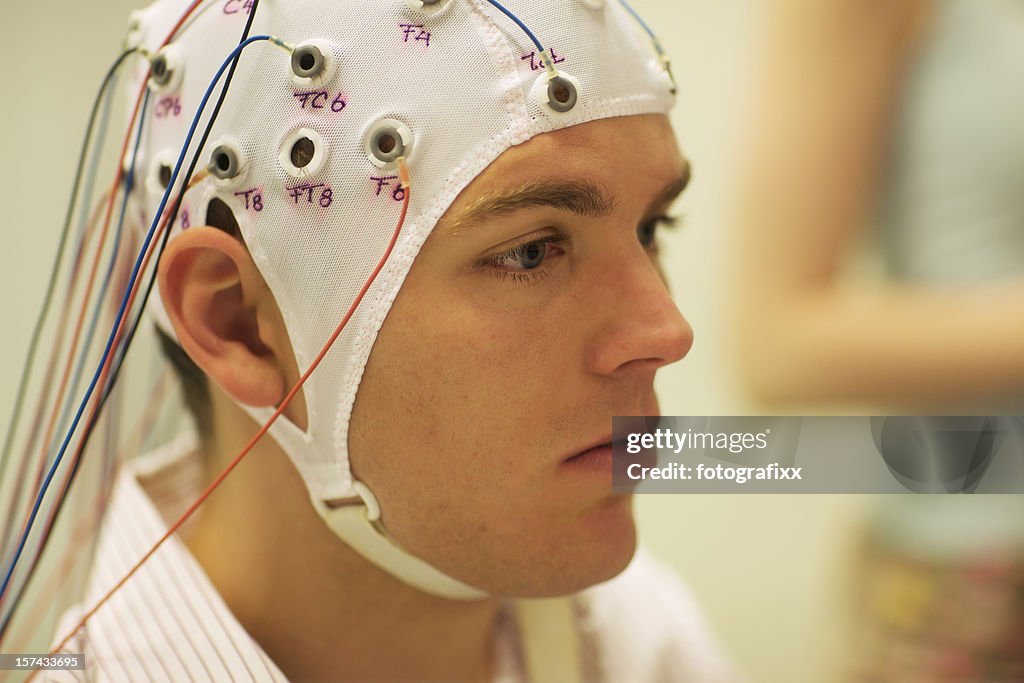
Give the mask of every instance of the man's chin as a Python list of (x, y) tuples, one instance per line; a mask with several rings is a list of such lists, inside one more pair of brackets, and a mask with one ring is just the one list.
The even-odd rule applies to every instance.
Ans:
[(570, 595), (615, 577), (629, 565), (637, 546), (637, 535), (632, 510), (632, 496), (628, 495), (609, 496), (563, 523), (553, 526), (540, 520), (528, 529), (521, 529), (519, 539), (498, 542), (492, 537), (472, 545), (472, 551), (460, 543), (458, 553), (423, 554), (422, 559), (455, 578), (495, 596), (510, 598), (546, 598)]
[(628, 566), (634, 555), (637, 547), (637, 536), (632, 504), (632, 495), (617, 495), (608, 499), (606, 503), (587, 513), (581, 521), (589, 526), (585, 533), (592, 534), (594, 539), (594, 550), (591, 556), (596, 561), (588, 562), (593, 570), (593, 575), (586, 585), (579, 586), (576, 590), (581, 590), (592, 585), (612, 579), (620, 573)]
[(615, 496), (606, 503), (585, 513), (578, 521), (575, 543), (567, 545), (559, 567), (549, 566), (544, 576), (536, 576), (528, 590), (518, 591), (514, 597), (544, 598), (570, 595), (613, 578), (619, 574), (628, 566), (634, 555), (637, 547), (637, 533), (632, 513), (631, 496)]

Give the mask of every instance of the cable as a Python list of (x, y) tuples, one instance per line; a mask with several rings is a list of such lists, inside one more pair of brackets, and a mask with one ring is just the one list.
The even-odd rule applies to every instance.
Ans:
[[(21, 498), (20, 494), (22, 490), (28, 489), (28, 486), (19, 486), (13, 490), (11, 495), (8, 515), (4, 525), (4, 542), (0, 547), (6, 547), (6, 542), (16, 523), (16, 519), (11, 515), (10, 510), (16, 509)], [(109, 192), (105, 192), (103, 197), (97, 203), (80, 232), (84, 234), (94, 232), (102, 215), (102, 210)], [(29, 457), (22, 456), (18, 476), (15, 480), (18, 484), (27, 481), (25, 467), (29, 462)], [(57, 329), (61, 329), (71, 309), (69, 296), (65, 301), (60, 322)], [(56, 365), (56, 355), (54, 351), (48, 364), (47, 377), (51, 377)], [(69, 285), (69, 293), (76, 280), (80, 264), (75, 262)], [(42, 398), (41, 396), (34, 420), (37, 424), (42, 414)], [(25, 576), (25, 582), (32, 580), (31, 570)], [(50, 382), (46, 380), (42, 386), (47, 386)], [(24, 650), (13, 648), (15, 652)], [(9, 560), (5, 557), (4, 564)], [(33, 613), (40, 612), (37, 608)], [(82, 255), (79, 252), (78, 261)]]
[[(101, 104), (107, 91), (113, 82), (121, 66), (138, 49), (131, 49), (122, 53), (109, 68), (94, 101), (87, 126), (74, 179), (56, 256), (51, 267), (49, 282), (44, 297), (44, 303), (35, 323), (28, 350), (15, 396), (14, 408), (10, 417), (0, 457), (0, 481), (3, 481), (20, 416), (30, 375), (34, 364), (43, 328), (52, 303), (61, 264), (63, 260), (75, 208), (78, 202), (85, 167), (92, 141)], [(6, 534), (0, 549), (6, 548)]]
[[(152, 435), (159, 416), (159, 405), (169, 389), (171, 378), (170, 370), (163, 370), (148, 394), (157, 398), (148, 405), (130, 435), (118, 449), (119, 455), (105, 462), (99, 474), (100, 489), (89, 508), (92, 512), (81, 519), (71, 534), (70, 546), (58, 570), (52, 572), (40, 594), (49, 602), (51, 607), (56, 605), (49, 598), (57, 593), (59, 587), (66, 585), (80, 546), (93, 536), (99, 525), (110, 499), (111, 487), (104, 485), (111, 479), (116, 463), (124, 460)], [(45, 615), (42, 610), (36, 609), (30, 612), (31, 622), (21, 630), (34, 635)], [(25, 652), (31, 641), (31, 636), (20, 643), (15, 642), (8, 649), (13, 652)], [(30, 581), (40, 574), (30, 572)]]
[[(129, 282), (134, 286), (145, 253), (149, 248), (160, 217), (164, 210), (173, 185), (177, 180), (185, 156), (197, 129), (200, 118), (208, 103), (213, 90), (234, 58), (254, 42), (267, 41), (286, 49), (290, 48), (279, 39), (266, 35), (249, 38), (234, 49), (229, 57), (220, 67), (205, 94), (191, 126), (171, 177), (171, 181), (166, 190), (144, 243), (143, 250), (136, 260)], [(116, 326), (108, 338), (101, 362), (95, 372), (70, 428), (40, 490), (32, 509), (28, 524), (19, 543), (18, 549), (0, 588), (0, 598), (4, 595), (25, 545), (43, 498), (64, 455), (84, 412), (85, 408), (95, 389), (104, 365), (110, 356), (116, 332)], [(124, 317), (128, 298), (126, 293), (116, 316), (119, 321)]]
[(561, 77), (554, 61), (554, 56), (549, 49), (545, 49), (534, 33), (528, 28), (526, 24), (497, 0), (486, 0), (513, 21), (524, 32), (537, 48), (539, 58), (543, 64), (548, 80), (553, 84)]
[[(108, 379), (104, 377), (100, 398), (92, 414), (87, 422), (70, 477), (73, 482), (77, 469), (78, 457), (86, 448), (104, 405), (114, 389), (126, 356), (144, 314), (145, 307), (156, 281), (155, 269), (150, 278), (133, 322), (114, 362)], [(224, 85), (183, 180), (186, 190), (179, 194), (169, 215), (165, 215), (162, 228), (163, 236), (157, 255), (156, 262), (158, 262), (167, 244), (170, 231), (167, 226), (173, 225), (185, 194), (193, 185), (205, 178), (205, 172), (197, 176), (193, 177), (204, 147), (216, 122), (232, 82), (240, 54), (234, 59), (226, 77)], [(248, 38), (258, 7), (258, 0), (254, 0), (240, 43), (244, 43)], [(123, 332), (122, 326), (118, 331), (118, 340)], [(134, 290), (130, 295), (133, 302), (136, 293)], [(71, 485), (70, 480), (65, 486), (65, 490)], [(146, 257), (147, 264), (152, 251)], [(104, 369), (105, 375), (111, 366)], [(144, 264), (142, 272), (147, 270)]]
[[(0, 604), (3, 604), (5, 592), (9, 586), (10, 581), (17, 564), (18, 558), (24, 550), (24, 546), (29, 534), (43, 496), (45, 495), (46, 489), (59, 463), (59, 458), (63, 456), (63, 451), (67, 446), (67, 438), (62, 448), (62, 453), (54, 463), (46, 482), (40, 491), (40, 494), (26, 522), (23, 535), (13, 559), (11, 560), (9, 570), (4, 579), (3, 585), (0, 589)], [(203, 0), (194, 0), (181, 16), (175, 25), (166, 36), (161, 46), (167, 46), (200, 4), (202, 4)], [(12, 418), (12, 428), (8, 430), (8, 443), (6, 447), (8, 452), (12, 441), (11, 436), (17, 423), (21, 405), (23, 401), (24, 390), (22, 390), (16, 403), (16, 407), (18, 411)], [(136, 111), (129, 126), (129, 131), (134, 124), (135, 116), (138, 112), (139, 100), (143, 99), (141, 94), (147, 90), (145, 82), (140, 89), (139, 97), (136, 104)], [(119, 65), (130, 54), (137, 51), (149, 57), (148, 53), (141, 49), (137, 48), (126, 51), (118, 61)], [(123, 170), (123, 159), (124, 153), (122, 150), (121, 162), (118, 167), (117, 178), (114, 183), (115, 189), (119, 185)], [(5, 524), (3, 548), (7, 546), (7, 538), (11, 530), (11, 526), (9, 522)], [(79, 170), (76, 175), (75, 190), (78, 193), (81, 176), (81, 161)], [(20, 489), (17, 489), (12, 497), (12, 504), (15, 504), (21, 498), (20, 493)], [(33, 355), (38, 344), (38, 334), (36, 334), (32, 346)], [(104, 81), (104, 89), (109, 89), (110, 74)], [(110, 217), (109, 212), (104, 223), (104, 234), (109, 223)], [(22, 466), (26, 465), (29, 459), (27, 455), (22, 458)], [(45, 467), (45, 451), (41, 458), (41, 467)], [(34, 426), (32, 437), (33, 442), (37, 434), (36, 428)], [(76, 416), (76, 423), (81, 413), (81, 408), (85, 406), (83, 400), (83, 406), (80, 406), (79, 412)], [(89, 128), (90, 134), (93, 129), (94, 124), (91, 120)], [(1, 463), (5, 465), (9, 458), (5, 456)], [(41, 320), (45, 319), (46, 311), (39, 316)], [(68, 353), (74, 355), (74, 344)], [(53, 292), (47, 294), (48, 303)], [(22, 385), (26, 384), (26, 378), (22, 377)], [(98, 160), (98, 156), (92, 167), (93, 171)], [(74, 429), (74, 424), (69, 432), (69, 438)], [(55, 265), (59, 265), (61, 259), (58, 258)], [(42, 398), (40, 398), (39, 407), (42, 408)], [(33, 446), (29, 446), (27, 452), (31, 452)], [(24, 481), (23, 477), (19, 476), (18, 481)], [(93, 114), (91, 118), (95, 119), (95, 106)], [(116, 71), (116, 67), (112, 67), (111, 72)], [(62, 250), (64, 247), (64, 243), (66, 240), (62, 240)], [(7, 562), (6, 553), (3, 562)], [(90, 176), (90, 188), (92, 181), (92, 176)], [(73, 200), (70, 205), (74, 206), (75, 202)], [(97, 252), (97, 260), (99, 257), (99, 252)], [(76, 471), (73, 468), (72, 475)], [(8, 519), (12, 518), (9, 514)], [(56, 346), (54, 352), (56, 355)], [(77, 467), (77, 458), (76, 460), (76, 469)], [(40, 413), (37, 417), (41, 417)], [(106, 128), (104, 125), (104, 132)]]
[[(37, 329), (33, 336), (33, 340), (30, 346), (30, 353), (28, 361), (25, 365), (26, 370), (20, 382), (23, 387), (19, 390), (15, 404), (15, 410), (12, 416), (4, 446), (3, 457), (0, 457), (0, 481), (3, 481), (3, 469), (9, 460), (9, 453), (13, 440), (13, 436), (20, 414), (25, 386), (28, 380), (28, 368), (34, 363), (34, 356), (41, 330), (41, 324), (47, 313), (47, 309), (52, 296), (52, 291), (49, 291), (46, 298), (47, 302), (37, 324)], [(204, 0), (194, 0), (192, 2), (166, 36), (161, 47), (168, 45), (182, 28), (185, 23)], [(109, 81), (113, 79), (111, 73), (116, 71), (119, 64), (131, 54), (135, 52), (144, 52), (138, 48), (126, 50), (111, 69), (104, 81), (104, 88), (109, 88)], [(30, 452), (34, 447), (34, 441), (37, 435), (38, 419), (34, 423), (30, 444), (25, 451)], [(76, 194), (80, 186), (82, 166), (82, 161), (80, 161), (79, 169), (76, 173), (75, 186), (74, 184)], [(3, 542), (0, 545), (0, 549), (6, 548), (10, 530), (9, 522), (5, 527)], [(94, 107), (88, 130), (90, 135), (93, 128), (96, 112)], [(67, 223), (66, 223), (60, 249), (62, 253), (66, 241)], [(115, 185), (115, 189), (120, 180), (123, 167), (119, 165)], [(67, 221), (70, 222), (71, 209), (76, 203), (74, 196), (70, 203)], [(20, 500), (19, 488), (12, 498), (12, 504)], [(61, 260), (60, 253), (55, 261), (54, 276)], [(139, 93), (139, 100), (141, 100), (142, 92), (146, 87), (145, 83)], [(27, 455), (23, 457), (22, 462), (27, 464)], [(13, 519), (13, 514), (9, 513), (6, 519)], [(43, 404), (41, 396), (39, 404), (40, 410)], [(22, 481), (24, 477), (18, 476), (18, 482)], [(129, 128), (134, 124), (134, 115)], [(83, 155), (85, 149), (88, 145), (83, 145)], [(2, 600), (2, 593), (0, 593), (0, 600)], [(96, 163), (94, 160), (93, 169)], [(109, 222), (109, 215), (106, 221)], [(43, 384), (48, 385), (49, 381)]]
[[(67, 328), (73, 301), (73, 294), (77, 286), (88, 238), (96, 233), (103, 209), (111, 194), (117, 188), (112, 187), (103, 194), (87, 217), (83, 216), (78, 242), (72, 263), (63, 304), (55, 329), (62, 330)], [(37, 435), (41, 430), (41, 424), (46, 403), (44, 395), (40, 392), (33, 414), (30, 430), (31, 437), (26, 443), (18, 460), (19, 464), (18, 471), (14, 481), (19, 483), (28, 481), (27, 470), (31, 459), (29, 455), (34, 449)], [(7, 506), (0, 549), (7, 549), (10, 535), (14, 532), (15, 516), (14, 511), (19, 508), (23, 491), (28, 490), (29, 486), (17, 486), (12, 490)], [(48, 387), (53, 385), (60, 347), (57, 343), (51, 349), (43, 378), (39, 386)], [(89, 188), (85, 196), (91, 196), (94, 183), (90, 176)], [(89, 172), (94, 173), (96, 164), (94, 163)], [(101, 132), (105, 134), (106, 124)], [(97, 142), (97, 150), (102, 146)], [(7, 562), (6, 553), (3, 562)], [(41, 474), (36, 477), (41, 480)]]
[[(57, 398), (45, 430), (40, 457), (41, 462), (40, 475), (46, 468), (50, 443), (56, 432), (60, 406), (64, 403), (65, 395), (71, 375), (72, 367), (92, 293), (101, 259), (104, 245), (108, 235), (116, 199), (116, 191), (109, 196), (106, 211), (106, 216), (88, 278), (80, 312), (75, 325), (70, 346), (57, 392)], [(115, 188), (120, 187), (124, 174), (123, 164), (131, 141), (131, 131), (139, 115), (146, 91), (141, 91), (129, 125), (129, 132), (125, 137), (119, 157), (119, 165), (114, 184)], [(38, 478), (33, 488), (39, 488)], [(0, 598), (5, 594), (0, 589)]]
[(538, 39), (530, 29), (513, 13), (496, 0), (486, 0), (492, 5), (506, 15), (524, 31), (537, 48), (538, 52), (545, 52), (544, 48)]
[[(12, 491), (7, 506), (0, 549), (7, 549), (10, 536), (15, 530), (15, 510), (19, 508), (23, 491), (30, 487), (16, 485)], [(81, 269), (82, 252), (80, 249), (74, 261), (68, 285), (68, 294), (63, 305), (56, 329), (65, 329), (72, 307), (71, 293), (76, 285)], [(26, 482), (28, 475), (27, 470), (31, 459), (28, 454), (34, 449), (35, 439), (31, 438), (27, 443), (19, 459), (19, 467), (14, 481), (18, 483)], [(102, 215), (102, 210), (108, 199), (111, 188), (97, 203), (86, 223), (85, 234), (94, 233)], [(46, 387), (52, 385), (57, 365), (58, 347), (54, 347), (49, 359), (41, 386)], [(44, 397), (40, 395), (32, 418), (31, 433), (34, 437), (41, 429), (41, 423), (45, 404)], [(5, 552), (2, 562), (6, 563), (8, 559)]]
[[(124, 180), (124, 193), (107, 269), (101, 281), (101, 286), (95, 302), (94, 308), (69, 387), (69, 394), (75, 392), (81, 383), (81, 378), (96, 332), (121, 248), (127, 209), (135, 180), (136, 169), (135, 165), (141, 146), (143, 127), (150, 99), (150, 93), (147, 88), (139, 115), (139, 125), (130, 165)], [(64, 407), (57, 422), (62, 427), (66, 422), (73, 403), (69, 401), (64, 403)], [(57, 444), (52, 443), (44, 445), (46, 452), (50, 452)]]
[(627, 10), (649, 36), (651, 40), (660, 62), (668, 75), (672, 83), (672, 91), (674, 95), (676, 91), (676, 82), (671, 67), (671, 61), (656, 34), (637, 11), (625, 0), (620, 0), (620, 4)]
[(58, 653), (85, 624), (141, 567), (191, 516), (206, 500), (255, 446), (287, 408), (311, 375), (316, 370), (346, 326), (392, 253), (405, 222), (410, 204), (411, 192), (408, 170), (403, 156), (398, 160), (402, 187), (406, 189), (400, 217), (386, 250), (346, 313), (309, 367), (291, 389), (274, 412), (242, 450), (167, 531), (155, 545), (133, 566), (131, 570), (88, 611), (70, 633), (52, 650), (52, 654)]
[[(109, 341), (102, 365), (103, 375), (101, 396), (87, 422), (87, 426), (75, 455), (73, 464), (65, 480), (61, 496), (49, 521), (41, 545), (45, 546), (56, 520), (62, 509), (68, 492), (77, 474), (81, 457), (88, 443), (99, 416), (114, 387), (126, 354), (144, 311), (145, 304), (152, 290), (156, 274), (154, 270), (148, 285), (137, 315), (124, 345), (120, 350), (113, 373), (108, 382), (106, 376), (109, 369)], [(178, 196), (169, 219), (165, 214), (163, 226), (164, 237), (159, 250), (161, 256), (166, 245), (170, 230), (168, 226), (173, 224), (186, 191), (192, 186), (192, 178), (203, 148), (207, 142), (227, 95), (244, 47), (251, 43), (249, 36), (257, 12), (259, 0), (254, 0), (239, 45), (229, 58), (231, 65), (219, 97), (182, 183), (185, 188)], [(211, 92), (223, 72), (224, 67), (222, 65), (204, 98), (182, 150), (174, 175), (169, 183), (155, 221), (159, 219), (160, 213), (164, 210), (168, 194), (175, 183), (177, 173), (190, 144), (199, 116), (205, 108)], [(140, 122), (139, 134), (133, 154), (125, 194), (125, 202), (122, 207), (121, 218), (118, 233), (119, 239), (121, 232), (120, 228), (123, 224), (124, 216), (134, 177), (134, 162), (138, 157), (139, 143), (141, 139), (142, 125)], [(182, 26), (202, 0), (197, 0), (190, 7), (171, 31), (164, 45), (168, 44), (171, 38)], [(138, 262), (129, 284), (128, 307), (136, 295), (138, 281)], [(125, 306), (123, 301), (115, 328), (119, 341), (122, 330), (125, 313)], [(5, 631), (13, 615), (13, 611), (20, 600), (20, 595), (6, 618), (0, 625), (0, 641)], [(104, 285), (108, 284), (114, 261), (112, 256), (111, 267), (108, 271)], [(145, 263), (148, 263), (152, 250), (146, 252)], [(67, 445), (66, 441), (58, 458), (62, 456)], [(47, 479), (47, 486), (52, 476), (55, 466)], [(275, 39), (267, 37), (272, 42), (282, 44)], [(147, 242), (148, 247), (152, 233), (152, 227)], [(36, 560), (43, 550), (42, 546), (36, 556)], [(95, 375), (90, 390), (95, 387)], [(118, 247), (115, 247), (114, 253), (116, 257)], [(81, 406), (77, 415), (81, 416)], [(4, 591), (0, 590), (0, 600)], [(11, 566), (17, 562), (17, 556)], [(35, 560), (30, 571), (34, 569)], [(46, 486), (42, 489), (44, 495)], [(90, 344), (86, 343), (86, 350)]]
[[(207, 143), (213, 127), (219, 115), (234, 76), (238, 61), (236, 56), (225, 79), (225, 83), (187, 171), (183, 180), (183, 186), (189, 186), (203, 149)], [(111, 377), (100, 398), (100, 407), (116, 385), (123, 362), (143, 316), (144, 307), (150, 296), (156, 280), (155, 271), (150, 279), (138, 311), (123, 345), (121, 352), (115, 360)], [(254, 0), (240, 42), (244, 43), (248, 38), (258, 9), (259, 0)], [(180, 209), (184, 194), (182, 192), (173, 206), (168, 225), (173, 225)], [(158, 263), (168, 243), (169, 229), (164, 235), (160, 245), (157, 259)], [(94, 425), (89, 423), (83, 440), (88, 441)]]
[(637, 11), (625, 0), (620, 0), (620, 2), (625, 9), (629, 12), (651, 38), (657, 40), (654, 32)]
[[(71, 384), (72, 390), (78, 385), (103, 307), (104, 301), (119, 254), (126, 212), (134, 181), (135, 165), (139, 153), (150, 96), (147, 88), (138, 117), (139, 122), (130, 164), (124, 185), (124, 198), (107, 271), (95, 305), (90, 327), (78, 361), (74, 379)], [(40, 539), (33, 559), (20, 589), (15, 592), (10, 606), (0, 622), (0, 640), (2, 640), (16, 608), (24, 593), (37, 562), (44, 550), (55, 522), (56, 514), (51, 514), (50, 519)], [(55, 510), (59, 510), (63, 505), (69, 488), (69, 482), (64, 486), (59, 500), (56, 504)], [(65, 422), (71, 403), (67, 403), (59, 421)], [(77, 470), (79, 462), (77, 456), (72, 469)]]
[[(116, 192), (111, 192), (106, 207), (106, 215), (82, 301), (82, 307), (78, 317), (59, 388), (57, 392), (58, 396), (46, 428), (42, 451), (40, 455), (40, 474), (46, 469), (47, 455), (47, 448), (55, 428), (59, 407), (62, 403), (77, 345), (84, 320), (109, 227), (116, 195)], [(59, 457), (54, 461), (44, 485), (40, 487), (38, 477), (32, 489), (40, 488), (40, 491), (24, 522), (22, 535), (0, 590), (0, 606), (3, 602), (18, 560), (23, 551), (36, 516), (50, 481), (58, 466), (74, 430), (74, 424), (66, 437)], [(139, 95), (119, 157), (118, 169), (114, 183), (114, 189), (120, 186), (124, 171), (123, 163), (131, 138), (131, 131), (137, 118), (146, 91), (142, 90)], [(88, 399), (88, 394), (80, 406), (79, 411), (80, 416)], [(27, 460), (31, 456), (29, 451), (22, 456)]]
[[(131, 131), (138, 116), (144, 93), (144, 89), (139, 95), (119, 157), (118, 169), (113, 186), (114, 191), (110, 193), (106, 207), (106, 214), (97, 249), (88, 278), (80, 312), (76, 323), (65, 366), (62, 375), (52, 413), (46, 427), (42, 450), (39, 455), (40, 465), (39, 473), (32, 490), (39, 488), (42, 472), (46, 470), (47, 454), (47, 447), (54, 433), (59, 407), (63, 403), (65, 390), (70, 376), (71, 368), (91, 294), (109, 228), (116, 196), (116, 189), (120, 186), (124, 171), (123, 163), (131, 138)], [(31, 455), (31, 449), (34, 445), (34, 438), (29, 440), (29, 446), (22, 458), (27, 462)], [(28, 529), (33, 516), (30, 512), (22, 529)], [(0, 602), (3, 601), (6, 585), (0, 591)]]

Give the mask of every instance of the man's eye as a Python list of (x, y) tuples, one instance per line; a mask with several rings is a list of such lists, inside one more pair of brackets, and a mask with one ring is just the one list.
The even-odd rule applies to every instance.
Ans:
[(555, 249), (553, 242), (561, 241), (559, 237), (551, 237), (532, 241), (518, 246), (508, 251), (494, 256), (488, 261), (489, 265), (499, 269), (519, 272), (536, 270)]
[(537, 242), (533, 242), (518, 248), (515, 255), (518, 263), (525, 270), (532, 270), (540, 266), (547, 254), (547, 244)]
[(656, 249), (656, 236), (659, 225), (668, 228), (674, 228), (679, 222), (678, 217), (663, 215), (648, 221), (639, 226), (637, 231), (638, 239), (642, 246), (649, 249)]

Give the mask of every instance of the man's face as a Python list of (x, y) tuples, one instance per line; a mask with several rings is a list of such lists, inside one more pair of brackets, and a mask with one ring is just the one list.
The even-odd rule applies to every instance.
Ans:
[(539, 136), (504, 153), (462, 192), (425, 242), (380, 332), (364, 374), (351, 421), (350, 446), (353, 473), (380, 498), (384, 526), (403, 547), (456, 578), (495, 594), (525, 596), (566, 594), (614, 576), (626, 566), (636, 546), (630, 496), (611, 494), (611, 462), (606, 452), (572, 460), (572, 456), (611, 439), (611, 416), (658, 414), (653, 382), (657, 368), (682, 358), (692, 345), (692, 331), (670, 298), (657, 261), (652, 232), (686, 182), (689, 173), (666, 117), (651, 115), (601, 120)]

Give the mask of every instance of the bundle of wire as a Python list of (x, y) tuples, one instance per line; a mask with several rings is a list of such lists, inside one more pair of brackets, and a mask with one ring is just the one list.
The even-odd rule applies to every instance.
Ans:
[[(93, 202), (98, 174), (97, 163), (106, 138), (112, 99), (122, 72), (144, 60), (152, 65), (153, 55), (140, 48), (128, 49), (113, 62), (98, 92), (88, 124), (57, 253), (5, 435), (0, 464), (0, 645), (4, 651), (28, 651), (48, 642), (47, 617), (78, 597), (68, 575), (92, 556), (87, 547), (102, 519), (120, 453), (133, 453), (143, 442), (156, 417), (167, 382), (163, 374), (150, 391), (155, 397), (125, 445), (114, 444), (121, 420), (116, 388), (156, 279), (156, 267), (189, 190), (204, 178), (206, 171), (196, 171), (243, 52), (260, 42), (292, 52), (294, 47), (271, 35), (250, 35), (260, 0), (254, 0), (238, 43), (210, 82), (181, 147), (162, 198), (140, 245), (124, 227), (136, 209), (130, 196), (136, 179), (136, 164), (151, 102), (146, 85), (139, 90), (110, 186)], [(408, 214), (412, 190), (405, 159), (396, 160), (403, 193), (394, 231), (377, 264), (317, 356), (249, 443), (129, 574), (83, 616), (79, 628), (207, 498), (270, 429), (337, 340), (392, 253)], [(49, 577), (40, 577), (38, 571), (63, 512), (72, 507), (79, 511), (69, 542), (61, 547), (64, 557)], [(521, 27), (535, 45), (553, 86), (561, 77), (553, 64), (552, 55), (523, 22), (499, 2), (487, 0)], [(168, 46), (210, 2), (196, 0), (189, 5), (162, 43)], [(50, 345), (40, 378), (34, 375), (47, 328), (56, 330), (58, 339)], [(89, 443), (102, 433), (101, 453), (90, 458)], [(64, 290), (60, 312), (51, 311), (59, 290)], [(32, 405), (31, 418), (23, 425), (22, 409)], [(68, 499), (81, 489), (81, 500), (67, 506)], [(33, 591), (46, 605), (30, 604)], [(86, 461), (93, 469), (91, 477), (83, 477)], [(28, 394), (32, 385), (40, 388), (33, 401)], [(202, 133), (196, 133), (205, 114), (208, 120)], [(55, 585), (66, 591), (55, 601)], [(663, 53), (646, 25), (660, 57)], [(71, 632), (54, 651), (58, 650), (73, 636)], [(109, 334), (98, 337), (98, 330), (109, 328)], [(206, 111), (216, 93), (211, 112)]]
[[(16, 487), (6, 504), (8, 512), (3, 530), (4, 579), (0, 587), (0, 644), (4, 643), (11, 624), (28, 589), (80, 467), (86, 447), (97, 428), (99, 415), (111, 397), (155, 280), (155, 264), (167, 243), (168, 226), (175, 221), (186, 191), (206, 175), (195, 173), (199, 158), (229, 88), (234, 67), (244, 48), (263, 40), (288, 48), (273, 36), (248, 36), (259, 0), (255, 1), (239, 47), (228, 56), (209, 88), (186, 139), (158, 213), (127, 277), (116, 277), (129, 252), (123, 245), (125, 219), (135, 173), (134, 165), (150, 93), (140, 92), (130, 131), (138, 120), (134, 151), (128, 156), (129, 135), (121, 152), (121, 165), (110, 190), (104, 195), (106, 210), (102, 225), (99, 220), (102, 201), (79, 234), (59, 326), (64, 329), (82, 268), (86, 245), (99, 227), (98, 243), (85, 290), (82, 306), (68, 350), (56, 402), (47, 391), (38, 398), (29, 436), (18, 461), (17, 481), (23, 481), (34, 463), (36, 496), (24, 518), (18, 515), (25, 489)], [(100, 90), (88, 130), (59, 251), (51, 275), (51, 284), (34, 333), (4, 447), (0, 481), (11, 463), (14, 437), (36, 353), (63, 264), (64, 247), (76, 207), (79, 188), (100, 105), (114, 85), (118, 70), (136, 51), (124, 52), (111, 68)], [(117, 462), (107, 442), (99, 474), (100, 485), (92, 503), (92, 514), (75, 531), (66, 559), (55, 579), (59, 583), (70, 571), (73, 561), (87, 556), (74, 545), (94, 535), (109, 497), (111, 476)], [(107, 295), (110, 291), (123, 292), (99, 363), (69, 425), (69, 417), (95, 335), (109, 301)], [(319, 365), (319, 358), (310, 366), (272, 416), (235, 460), (165, 535), (168, 539), (216, 488), (267, 431)], [(401, 160), (404, 201), (393, 238), (377, 267), (321, 352), (325, 355), (356, 309), (394, 247), (406, 216), (411, 195), (410, 179)], [(204, 109), (226, 70), (228, 74), (216, 105), (182, 182), (184, 189), (168, 204)], [(123, 195), (113, 243), (98, 295), (91, 297), (117, 195)], [(58, 343), (51, 350), (43, 386), (51, 386), (61, 349)], [(155, 418), (152, 409), (140, 423), (141, 428), (129, 443), (136, 447)], [(35, 454), (37, 429), (45, 412), (50, 412), (40, 452)], [(58, 471), (63, 471), (63, 482), (48, 501), (46, 494)], [(168, 42), (202, 1), (197, 0), (182, 18)], [(84, 341), (79, 338), (88, 310), (92, 311)], [(34, 527), (45, 506), (48, 510), (42, 528)], [(52, 440), (58, 427), (66, 433), (60, 443)], [(29, 610), (36, 615), (30, 626), (38, 626), (38, 610)], [(116, 420), (117, 411), (111, 411), (106, 420)], [(69, 452), (74, 453), (68, 462), (62, 462)], [(139, 559), (138, 568), (150, 555)]]
[[(0, 645), (6, 646), (16, 615), (27, 614), (25, 628), (17, 628), (21, 642), (37, 644), (48, 634), (34, 632), (43, 620), (40, 606), (22, 607), (81, 468), (87, 447), (104, 413), (105, 440), (97, 467), (97, 484), (86, 493), (89, 500), (75, 506), (91, 511), (72, 535), (71, 546), (62, 548), (67, 558), (50, 582), (69, 588), (62, 601), (73, 599), (73, 589), (63, 580), (77, 564), (92, 556), (79, 545), (92, 540), (106, 505), (119, 450), (110, 440), (117, 431), (118, 411), (108, 409), (129, 348), (135, 336), (155, 280), (155, 268), (186, 191), (173, 192), (174, 186), (189, 188), (206, 175), (196, 171), (200, 154), (229, 88), (238, 57), (246, 46), (271, 37), (249, 38), (252, 14), (238, 48), (230, 55), (208, 91), (204, 107), (226, 71), (227, 75), (209, 122), (183, 175), (181, 170), (198, 125), (200, 110), (182, 149), (174, 175), (146, 239), (137, 255), (125, 228), (132, 188), (136, 180), (135, 164), (150, 98), (148, 90), (141, 90), (122, 147), (113, 181), (87, 219), (77, 217), (95, 185), (96, 165), (109, 123), (110, 105), (121, 72), (135, 60), (149, 57), (139, 49), (128, 49), (114, 61), (102, 83), (89, 120), (58, 249), (42, 309), (34, 330), (0, 457), (0, 482), (11, 482), (1, 503), (4, 514), (0, 542), (3, 578), (0, 587)], [(52, 345), (29, 427), (19, 430), (34, 367), (58, 287), (66, 270), (66, 293), (56, 326), (58, 332), (69, 328), (73, 302), (80, 299), (80, 308), (69, 340), (59, 339)], [(102, 323), (111, 327), (87, 388), (81, 386), (86, 367), (97, 358), (96, 331)], [(194, 0), (163, 42), (169, 44), (203, 2)], [(129, 443), (145, 442), (145, 432), (156, 418), (152, 409), (141, 420), (142, 428)], [(52, 612), (61, 605), (48, 590), (36, 591)], [(72, 226), (77, 224), (76, 246), (69, 260), (65, 258)], [(118, 199), (121, 206), (111, 240), (110, 229)], [(153, 409), (159, 407), (162, 391), (154, 391)], [(22, 448), (15, 450), (17, 432), (24, 432)], [(89, 244), (95, 242), (91, 263), (86, 263)], [(107, 263), (96, 291), (97, 277), (104, 259)], [(60, 382), (54, 382), (60, 367)]]

